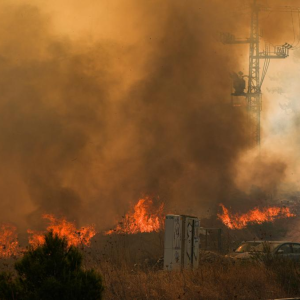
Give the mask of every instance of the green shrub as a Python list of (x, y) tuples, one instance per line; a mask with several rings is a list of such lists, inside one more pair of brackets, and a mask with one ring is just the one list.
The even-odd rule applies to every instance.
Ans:
[(19, 262), (14, 265), (17, 272), (17, 276), (14, 280), (10, 274), (4, 273), (0, 274), (0, 299), (6, 300), (10, 299), (33, 300), (98, 300), (102, 299), (103, 289), (102, 280), (99, 274), (92, 270), (86, 271), (82, 269), (82, 256), (78, 249), (72, 246), (68, 247), (66, 239), (62, 239), (50, 232), (45, 235), (45, 244), (35, 249), (30, 249)]

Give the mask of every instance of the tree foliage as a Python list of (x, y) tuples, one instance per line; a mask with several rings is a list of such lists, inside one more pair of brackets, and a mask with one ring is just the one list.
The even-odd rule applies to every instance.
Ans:
[(36, 249), (30, 249), (19, 262), (15, 263), (15, 269), (17, 273), (16, 279), (10, 274), (4, 273), (0, 274), (0, 299), (7, 300), (5, 299), (38, 300), (95, 300), (102, 299), (103, 289), (101, 276), (93, 270), (83, 270), (82, 265), (82, 255), (76, 247), (68, 247), (66, 239), (62, 239), (50, 232), (45, 235), (45, 243)]

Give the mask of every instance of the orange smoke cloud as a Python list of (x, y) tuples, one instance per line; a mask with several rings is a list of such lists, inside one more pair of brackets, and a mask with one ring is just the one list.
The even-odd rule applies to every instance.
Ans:
[(259, 209), (261, 208), (255, 208), (243, 214), (234, 214), (230, 212), (223, 204), (219, 204), (222, 208), (223, 212), (222, 214), (218, 214), (218, 218), (230, 229), (241, 229), (245, 228), (249, 224), (261, 224), (265, 222), (272, 222), (277, 219), (282, 218), (288, 218), (296, 216), (295, 214), (291, 213), (290, 209), (286, 207), (273, 207), (265, 208)]

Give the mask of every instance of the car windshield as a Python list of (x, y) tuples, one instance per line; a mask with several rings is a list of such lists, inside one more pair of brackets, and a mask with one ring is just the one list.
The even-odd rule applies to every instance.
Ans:
[(259, 244), (255, 249), (254, 251), (261, 252), (271, 252), (280, 245), (282, 244), (280, 243), (271, 243), (266, 242)]
[(246, 242), (242, 244), (234, 251), (238, 253), (249, 252), (255, 251), (255, 248), (259, 245), (263, 243), (261, 242)]
[(235, 252), (239, 253), (248, 252), (265, 252), (272, 251), (281, 244), (279, 243), (274, 243), (262, 242), (264, 241), (258, 242), (246, 242), (242, 244), (237, 248)]

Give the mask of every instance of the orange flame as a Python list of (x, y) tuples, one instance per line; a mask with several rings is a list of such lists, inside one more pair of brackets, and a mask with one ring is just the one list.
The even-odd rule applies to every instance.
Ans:
[[(65, 237), (67, 240), (69, 246), (89, 245), (91, 239), (96, 233), (94, 226), (83, 227), (77, 230), (74, 224), (65, 220), (64, 218), (60, 219), (56, 219), (53, 215), (49, 214), (45, 214), (42, 218), (49, 220), (51, 224), (47, 227), (47, 231), (53, 231), (54, 234), (59, 236), (60, 238)], [(29, 230), (26, 231), (31, 235), (29, 238), (29, 244), (34, 248), (36, 248), (44, 243), (44, 236), (45, 232), (40, 232)]]
[(230, 213), (228, 209), (222, 204), (220, 204), (223, 210), (223, 214), (218, 214), (219, 219), (228, 227), (231, 229), (244, 229), (247, 225), (252, 223), (261, 224), (265, 222), (272, 222), (276, 219), (284, 218), (288, 218), (296, 216), (295, 214), (291, 213), (289, 208), (285, 207), (273, 207), (258, 209), (260, 208), (255, 208), (244, 214), (234, 214)]
[(162, 203), (157, 210), (153, 206), (153, 202), (150, 198), (146, 197), (145, 199), (140, 199), (136, 205), (134, 206), (134, 210), (128, 213), (123, 217), (123, 221), (118, 224), (115, 229), (110, 230), (104, 233), (108, 235), (115, 233), (120, 234), (135, 234), (141, 232), (151, 232), (156, 231), (156, 232), (160, 231), (163, 227), (164, 222), (163, 221), (163, 214), (164, 204)]
[(3, 258), (7, 258), (11, 256), (18, 255), (20, 251), (19, 247), (18, 238), (16, 231), (16, 227), (12, 225), (8, 224), (2, 224), (0, 227), (0, 257)]

